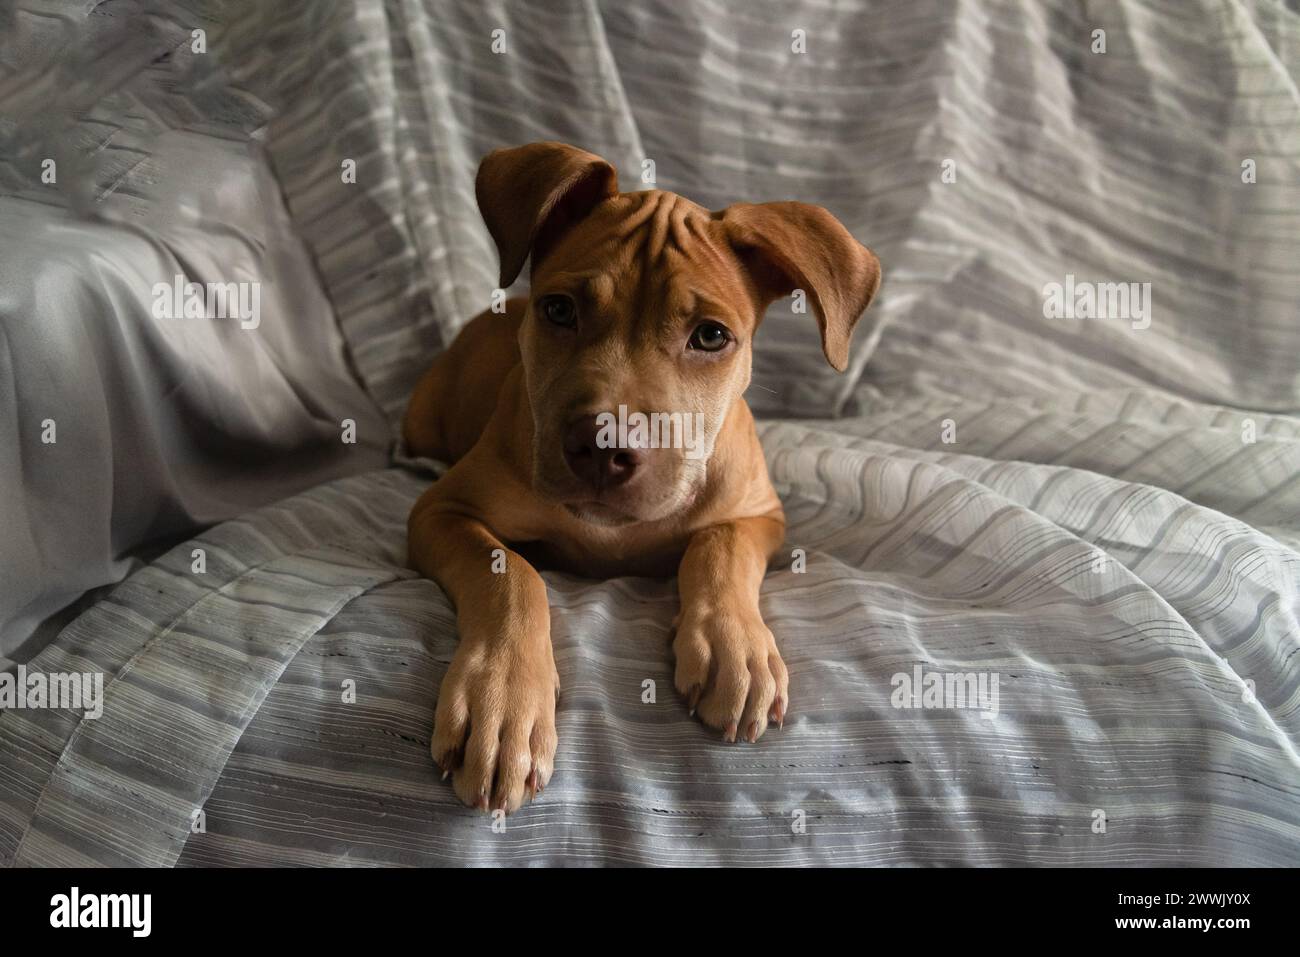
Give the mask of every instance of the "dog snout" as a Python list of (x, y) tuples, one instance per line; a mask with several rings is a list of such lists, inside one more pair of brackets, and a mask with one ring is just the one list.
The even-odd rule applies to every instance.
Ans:
[(645, 461), (645, 451), (613, 445), (606, 447), (600, 440), (602, 430), (597, 417), (593, 415), (578, 417), (568, 427), (563, 444), (565, 461), (575, 476), (597, 491), (626, 484), (631, 480)]

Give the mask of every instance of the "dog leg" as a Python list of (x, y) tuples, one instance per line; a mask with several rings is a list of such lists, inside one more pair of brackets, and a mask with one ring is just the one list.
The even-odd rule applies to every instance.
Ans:
[(788, 674), (774, 639), (759, 613), (759, 592), (769, 559), (784, 539), (784, 521), (779, 512), (769, 516), (740, 519), (709, 527), (693, 534), (679, 568), (680, 613), (673, 648), (676, 659), (675, 685), (704, 723), (723, 731), (725, 741), (756, 741), (771, 722), (782, 725), (788, 705)]
[(555, 710), (559, 684), (551, 647), (549, 609), (544, 581), (522, 557), (506, 548), (481, 521), (442, 508), (436, 484), (414, 508), (408, 525), (411, 564), (442, 587), (457, 609), (459, 644), (438, 696), (431, 754), (446, 775), (452, 774), (455, 792), (465, 804), (484, 810), (504, 809), (508, 814), (546, 787), (551, 775), (556, 747)]

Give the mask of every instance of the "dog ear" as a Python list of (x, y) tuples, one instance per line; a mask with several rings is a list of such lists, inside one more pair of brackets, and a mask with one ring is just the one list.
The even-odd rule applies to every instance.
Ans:
[(538, 142), (518, 147), (494, 150), (481, 161), (476, 180), (476, 195), (480, 212), (499, 252), (501, 289), (510, 285), (518, 276), (531, 252), (535, 265), (560, 236), (601, 201), (618, 193), (616, 170), (611, 164), (596, 155), (559, 142)]
[(795, 202), (776, 202), (760, 204), (735, 204), (714, 215), (722, 220), (730, 242), (760, 293), (762, 309), (796, 289), (804, 290), (814, 309), (820, 328), (824, 353), (831, 366), (841, 373), (847, 368), (852, 331), (881, 284), (880, 262), (870, 250), (860, 244), (830, 212), (819, 206)]

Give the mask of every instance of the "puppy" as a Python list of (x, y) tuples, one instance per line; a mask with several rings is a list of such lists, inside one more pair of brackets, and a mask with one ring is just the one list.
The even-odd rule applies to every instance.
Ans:
[[(571, 146), (548, 142), (491, 152), (481, 163), (476, 182), (478, 205), (499, 253), (501, 288), (511, 285), (531, 255), (531, 293), (471, 320), (417, 384), (402, 426), (408, 451), (454, 463), (418, 500), (408, 520), (410, 564), (442, 587), (456, 607), (460, 640), (438, 698), (431, 753), (462, 801), (477, 808), (512, 811), (544, 789), (553, 771), (558, 678), (553, 659), (546, 587), (530, 561), (591, 577), (677, 575), (680, 605), (673, 644), (676, 688), (699, 718), (729, 741), (756, 741), (771, 723), (782, 724), (789, 707), (787, 668), (759, 611), (759, 592), (768, 562), (784, 539), (785, 523), (743, 395), (750, 381), (753, 337), (769, 303), (802, 289), (817, 319), (826, 360), (839, 372), (847, 367), (851, 332), (881, 282), (879, 262), (825, 208), (793, 202), (734, 205), (714, 213), (668, 191), (619, 192), (614, 167), (599, 157)], [(659, 431), (613, 426), (658, 421)]]

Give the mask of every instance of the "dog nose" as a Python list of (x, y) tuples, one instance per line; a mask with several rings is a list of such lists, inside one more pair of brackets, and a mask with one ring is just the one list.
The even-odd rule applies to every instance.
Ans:
[(603, 448), (597, 440), (601, 430), (596, 416), (584, 416), (571, 423), (566, 433), (564, 441), (564, 458), (574, 475), (597, 490), (620, 485), (630, 480), (644, 460), (644, 453), (636, 449), (612, 447)]

